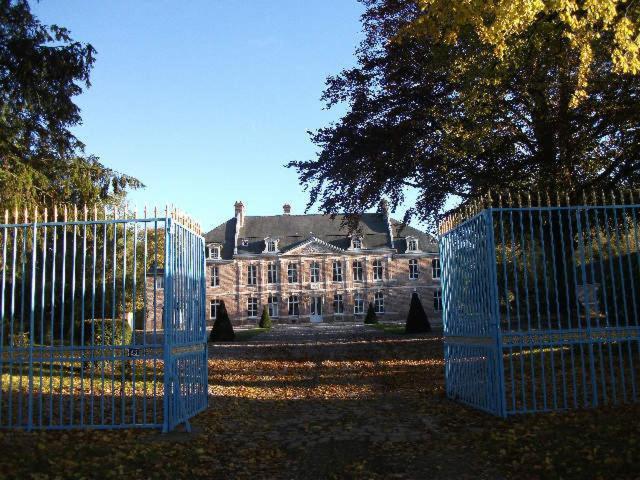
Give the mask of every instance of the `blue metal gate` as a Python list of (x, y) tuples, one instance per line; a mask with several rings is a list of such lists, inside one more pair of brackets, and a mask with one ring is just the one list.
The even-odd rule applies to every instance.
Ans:
[(204, 298), (204, 242), (195, 223), (174, 211), (142, 216), (125, 211), (68, 210), (62, 212), (54, 211), (52, 216), (14, 212), (11, 222), (7, 211), (0, 230), (0, 369), (2, 376), (0, 395), (0, 428), (50, 429), (155, 427), (168, 431), (205, 408), (207, 401), (207, 375)]
[(448, 218), (440, 227), (440, 251), (442, 266), (446, 378), (449, 397), (497, 415), (549, 411), (638, 401), (640, 371), (640, 253), (639, 230), (640, 208), (630, 191), (571, 202), (527, 197), (525, 207), (521, 197), (503, 203), (502, 197), (466, 214)]

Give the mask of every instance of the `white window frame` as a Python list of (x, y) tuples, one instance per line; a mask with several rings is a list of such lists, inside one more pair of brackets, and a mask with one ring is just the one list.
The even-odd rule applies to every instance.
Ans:
[(384, 270), (383, 263), (381, 259), (376, 259), (372, 261), (373, 280), (376, 281), (382, 281), (384, 277)]
[(313, 283), (317, 283), (321, 282), (321, 270), (320, 263), (316, 261), (312, 261), (310, 265), (310, 282)]
[(274, 262), (269, 262), (267, 265), (267, 283), (270, 284), (274, 284), (278, 283), (278, 273), (277, 264)]
[(344, 299), (343, 294), (334, 294), (333, 307), (334, 305), (334, 314), (339, 315), (345, 314), (344, 313)]
[(342, 282), (343, 280), (343, 276), (342, 261), (340, 260), (334, 260), (333, 262), (332, 273), (332, 280), (335, 282)]
[(279, 239), (277, 238), (267, 237), (264, 239), (265, 245), (265, 249), (264, 247), (263, 253), (277, 253), (278, 251), (278, 247)]
[(288, 283), (297, 283), (298, 281), (298, 264), (294, 263), (289, 263), (287, 269), (287, 275)]
[(352, 264), (352, 276), (354, 281), (363, 281), (364, 279), (364, 271), (363, 264), (362, 260), (354, 260)]
[(442, 311), (442, 291), (441, 289), (437, 289), (433, 291), (433, 306), (434, 312), (438, 312)]
[(441, 277), (441, 267), (440, 260), (439, 258), (436, 258), (432, 259), (432, 279), (440, 279)]
[(219, 260), (221, 257), (221, 246), (218, 244), (209, 244), (208, 247), (208, 254), (209, 252), (208, 258), (212, 260)]
[(410, 252), (418, 252), (419, 250), (419, 242), (417, 238), (413, 237), (407, 237), (406, 241), (407, 243), (407, 251)]
[(299, 302), (299, 297), (297, 294), (293, 294), (288, 297), (288, 315), (293, 316), (299, 316), (300, 314), (299, 306), (300, 300)]
[(251, 297), (247, 298), (247, 316), (250, 318), (257, 318), (258, 314), (258, 301), (257, 297)]
[(219, 287), (220, 285), (219, 268), (216, 266), (210, 268), (211, 276), (210, 286), (214, 288)]
[(257, 285), (257, 265), (253, 264), (249, 264), (248, 266), (247, 264), (247, 285)]
[(363, 248), (363, 244), (362, 239), (361, 237), (352, 237), (352, 243), (351, 245), (352, 249), (359, 250)]
[(271, 294), (269, 294), (268, 299), (268, 309), (270, 317), (278, 317), (279, 315), (279, 306), (278, 299), (277, 295)]
[[(216, 299), (214, 299), (210, 301), (210, 303), (209, 318), (212, 320), (216, 320), (219, 307), (220, 307), (220, 300)], [(214, 313), (215, 310), (215, 315)]]
[(410, 259), (408, 263), (409, 267), (409, 279), (411, 280), (415, 280), (419, 279), (419, 263), (417, 259)]
[(364, 298), (361, 293), (358, 292), (354, 294), (354, 300), (353, 309), (354, 315), (363, 315), (364, 313)]
[(384, 293), (382, 292), (375, 292), (374, 297), (374, 312), (377, 314), (384, 314), (385, 312), (384, 297)]

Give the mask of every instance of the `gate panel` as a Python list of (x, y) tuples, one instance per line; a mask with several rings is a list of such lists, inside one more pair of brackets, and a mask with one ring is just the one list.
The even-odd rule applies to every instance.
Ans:
[(208, 396), (207, 383), (207, 356), (205, 310), (205, 253), (204, 238), (188, 228), (172, 220), (170, 227), (170, 237), (167, 243), (169, 266), (167, 270), (168, 287), (167, 294), (167, 325), (165, 331), (165, 345), (167, 372), (165, 389), (168, 393), (165, 399), (168, 413), (164, 430), (170, 430), (180, 423), (186, 423), (189, 429), (188, 419), (206, 408)]
[(638, 221), (640, 209), (629, 191), (608, 197), (593, 197), (578, 204), (554, 205), (548, 200), (544, 206), (539, 197), (534, 207), (529, 196), (526, 208), (518, 198), (517, 206), (502, 207), (501, 202), (456, 225), (447, 221), (440, 237), (442, 263), (447, 385), (448, 396), (499, 415), (549, 411), (637, 402), (640, 395), (640, 236)]
[(56, 210), (52, 217), (14, 213), (13, 224), (6, 214), (0, 230), (0, 428), (46, 429), (151, 427), (168, 429), (189, 418), (206, 405), (206, 356), (204, 326), (204, 240), (192, 229), (173, 222), (176, 215), (147, 218), (123, 211), (69, 211), (60, 214)]

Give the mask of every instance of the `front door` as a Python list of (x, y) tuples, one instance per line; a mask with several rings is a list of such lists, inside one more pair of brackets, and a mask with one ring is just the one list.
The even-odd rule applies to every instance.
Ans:
[(310, 321), (313, 323), (318, 323), (322, 322), (322, 297), (311, 297), (311, 310)]

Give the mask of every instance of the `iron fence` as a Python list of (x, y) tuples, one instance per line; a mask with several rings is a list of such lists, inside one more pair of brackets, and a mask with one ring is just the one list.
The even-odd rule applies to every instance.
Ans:
[(0, 229), (0, 369), (2, 376), (0, 395), (0, 428), (50, 429), (156, 427), (168, 431), (206, 407), (207, 398), (207, 372), (204, 313), (204, 242), (195, 223), (174, 211), (148, 217), (124, 211), (54, 211), (52, 217), (14, 213), (12, 223), (7, 212)]
[(498, 415), (589, 407), (638, 401), (640, 358), (640, 257), (638, 223), (640, 208), (631, 192), (594, 197), (575, 203), (527, 198), (524, 206), (521, 198), (503, 204), (502, 199), (457, 220), (450, 219), (441, 226), (440, 249), (442, 272), (447, 393), (449, 397)]

